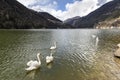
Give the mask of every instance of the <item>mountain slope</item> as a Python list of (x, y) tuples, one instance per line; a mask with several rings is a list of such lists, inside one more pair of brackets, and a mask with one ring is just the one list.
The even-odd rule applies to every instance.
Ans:
[(42, 13), (36, 12), (25, 7), (21, 4), (15, 0), (0, 0), (0, 28), (11, 29), (11, 28), (20, 29), (38, 28), (69, 28), (69, 26), (66, 26), (68, 25), (62, 23), (62, 22), (51, 15), (48, 15), (48, 13)]
[(76, 21), (77, 20), (81, 18), (79, 16), (75, 16), (77, 17), (70, 18), (64, 21), (64, 23), (70, 24), (70, 25), (74, 26)]
[(48, 13), (46, 12), (39, 12), (39, 14), (43, 16), (47, 19), (56, 21), (57, 22), (62, 22), (62, 21), (54, 17)]
[[(74, 21), (74, 26), (77, 28), (92, 28), (99, 24), (100, 22), (104, 22), (105, 20), (109, 20), (118, 18), (120, 15), (120, 0), (114, 0), (112, 1), (108, 3), (107, 3), (101, 7), (87, 15), (87, 16), (80, 18)], [(73, 24), (72, 22), (71, 24)]]

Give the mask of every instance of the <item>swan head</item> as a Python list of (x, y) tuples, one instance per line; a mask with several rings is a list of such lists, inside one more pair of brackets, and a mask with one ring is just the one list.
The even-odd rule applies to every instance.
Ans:
[(57, 42), (55, 40), (54, 44), (55, 46)]
[(37, 56), (40, 56), (41, 54), (42, 53), (37, 53)]

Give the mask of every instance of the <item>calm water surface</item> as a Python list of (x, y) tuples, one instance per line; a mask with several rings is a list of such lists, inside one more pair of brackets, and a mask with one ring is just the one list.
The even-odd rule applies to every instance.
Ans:
[[(0, 30), (0, 80), (120, 80), (120, 59), (114, 58), (113, 54), (116, 49), (116, 45), (120, 42), (120, 30), (94, 30), (90, 29), (86, 30), (82, 29), (84, 30)], [(28, 73), (25, 69), (27, 67), (26, 64), (29, 60), (36, 60), (36, 54), (41, 51), (41, 58), (40, 56), (42, 63), (41, 68)], [(45, 61), (45, 57), (50, 54), (51, 51), (49, 49), (51, 45), (53, 45), (54, 41), (57, 41), (57, 49), (51, 53), (54, 53), (54, 60), (52, 64), (48, 65), (46, 65)], [(95, 41), (96, 40), (91, 37), (92, 35), (96, 35), (99, 37), (99, 41), (97, 45), (96, 46)]]

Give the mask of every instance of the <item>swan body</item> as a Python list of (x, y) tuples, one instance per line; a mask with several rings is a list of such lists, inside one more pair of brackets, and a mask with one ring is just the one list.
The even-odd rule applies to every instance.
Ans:
[(51, 46), (50, 49), (52, 50), (56, 49), (56, 42), (54, 42), (54, 46)]
[(48, 64), (52, 62), (54, 58), (53, 59), (52, 52), (50, 56), (46, 56), (46, 63)]
[(24, 69), (28, 71), (29, 71), (37, 69), (41, 66), (40, 55), (40, 53), (38, 53), (37, 56), (38, 61), (35, 61), (31, 60), (28, 62), (27, 63), (28, 68)]

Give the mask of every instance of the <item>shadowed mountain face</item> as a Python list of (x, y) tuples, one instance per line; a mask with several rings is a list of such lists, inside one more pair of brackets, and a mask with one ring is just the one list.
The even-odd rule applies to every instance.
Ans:
[(15, 0), (0, 0), (0, 28), (9, 29), (13, 28), (14, 29), (24, 29), (39, 28), (68, 28), (70, 27), (66, 24), (63, 24), (63, 22), (49, 14), (44, 12), (36, 12), (27, 8)]
[(80, 21), (81, 17), (77, 16), (76, 17), (70, 18), (64, 21), (64, 23), (66, 23), (74, 26), (75, 24), (78, 19), (79, 19)]
[[(65, 23), (72, 24), (74, 27), (79, 28), (92, 28), (98, 25), (99, 24), (101, 23), (99, 22), (103, 22), (107, 20), (109, 21), (110, 20), (116, 20), (116, 18), (119, 18), (120, 14), (120, 0), (114, 0), (112, 1), (108, 3), (107, 3), (101, 7), (87, 15), (87, 16), (80, 18), (74, 20), (74, 18), (70, 20), (67, 22)], [(70, 23), (73, 22), (75, 23)], [(115, 24), (117, 25), (116, 22)]]
[(52, 20), (58, 22), (62, 22), (62, 21), (54, 17), (48, 13), (46, 12), (40, 12), (38, 13), (42, 16), (45, 16), (43, 17), (49, 20)]

